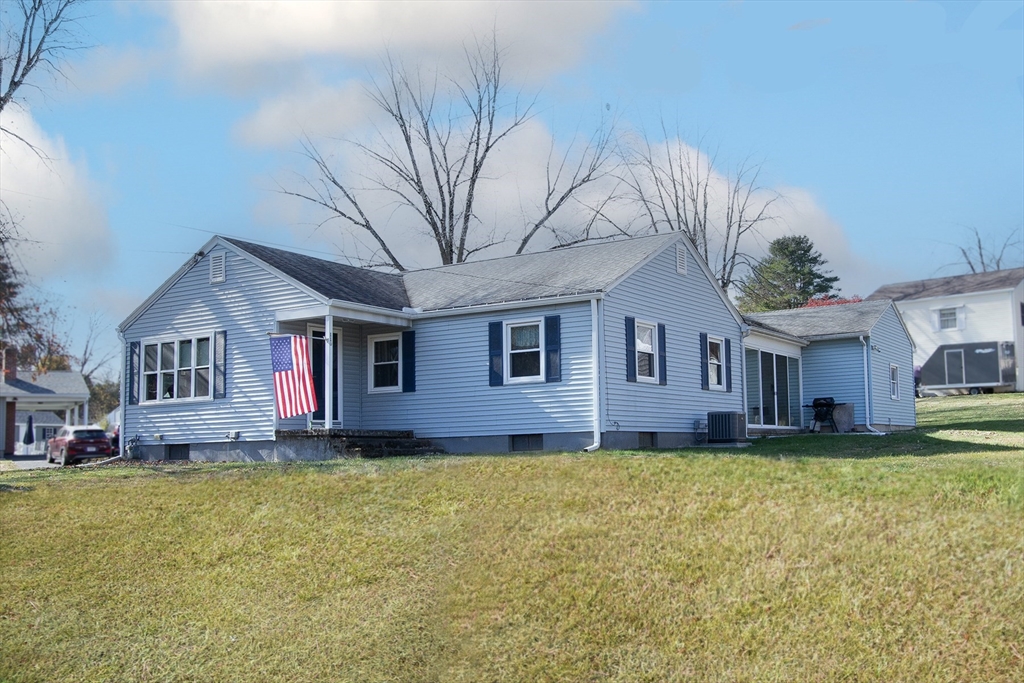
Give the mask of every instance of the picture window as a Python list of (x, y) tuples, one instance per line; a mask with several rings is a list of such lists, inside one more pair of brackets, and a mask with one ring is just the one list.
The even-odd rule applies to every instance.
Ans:
[(144, 344), (143, 393), (143, 401), (167, 401), (198, 398), (210, 397), (211, 356), (211, 337), (200, 337)]

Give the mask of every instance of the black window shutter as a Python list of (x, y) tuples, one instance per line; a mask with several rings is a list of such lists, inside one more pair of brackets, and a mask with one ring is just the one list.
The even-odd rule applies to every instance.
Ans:
[(140, 354), (141, 346), (140, 342), (130, 342), (127, 361), (128, 365), (126, 376), (128, 384), (127, 391), (128, 395), (127, 399), (129, 405), (136, 405), (139, 403), (140, 371)]
[(214, 376), (213, 399), (220, 399), (226, 397), (226, 331), (215, 331), (214, 340)]
[(705, 333), (700, 333), (700, 353), (701, 363), (700, 367), (701, 373), (701, 387), (704, 391), (709, 389), (708, 358), (708, 335)]
[(627, 382), (636, 382), (636, 341), (635, 318), (626, 316), (625, 321), (626, 347), (626, 378)]
[(503, 382), (503, 326), (502, 322), (498, 321), (489, 323), (489, 380), (490, 386), (501, 386)]
[(666, 343), (666, 330), (664, 324), (658, 324), (658, 356), (659, 378), (659, 385), (667, 385), (667, 366)]
[(552, 316), (545, 316), (544, 320), (545, 330), (546, 376), (546, 382), (558, 382), (561, 380), (560, 369), (560, 316), (556, 315)]
[(726, 392), (732, 392), (732, 371), (731, 348), (731, 344), (730, 339), (726, 338), (724, 341), (724, 356), (725, 388)]
[(402, 392), (415, 392), (416, 388), (415, 365), (415, 330), (402, 331), (401, 345), (402, 361)]

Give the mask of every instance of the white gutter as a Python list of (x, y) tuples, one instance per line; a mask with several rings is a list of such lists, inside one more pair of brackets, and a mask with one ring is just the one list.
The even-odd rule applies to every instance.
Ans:
[(872, 433), (882, 435), (883, 433), (872, 427), (871, 420), (872, 413), (871, 409), (868, 365), (868, 346), (862, 334), (859, 338), (862, 345), (864, 374), (865, 404), (866, 426), (867, 430)]
[(507, 301), (485, 304), (481, 304), (423, 311), (416, 309), (406, 309), (402, 311), (413, 320), (447, 317), (472, 313), (495, 312), (514, 309), (533, 308), (562, 304), (592, 301), (603, 299), (605, 292), (592, 292), (583, 294), (560, 295), (542, 298)]
[(601, 386), (600, 377), (601, 356), (600, 350), (599, 307), (599, 298), (594, 296), (591, 300), (592, 333), (593, 395), (593, 423), (594, 443), (583, 450), (587, 452), (593, 452), (601, 448), (601, 411), (600, 390)]

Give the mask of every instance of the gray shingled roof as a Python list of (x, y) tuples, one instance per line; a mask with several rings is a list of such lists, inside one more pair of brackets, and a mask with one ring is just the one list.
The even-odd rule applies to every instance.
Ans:
[(64, 420), (51, 411), (22, 411), (20, 410), (16, 412), (15, 422), (19, 424), (26, 424), (29, 416), (31, 415), (33, 420), (33, 426), (60, 426), (64, 425)]
[(855, 337), (868, 334), (884, 312), (892, 303), (888, 300), (876, 300), (853, 303), (750, 314), (744, 314), (744, 318), (750, 325), (760, 325), (811, 341)]
[(437, 310), (515, 301), (523, 301), (604, 291), (634, 267), (666, 245), (678, 239), (678, 233), (571, 247), (409, 272), (403, 275), (412, 306), (426, 310)]
[(404, 307), (415, 307), (424, 310), (439, 310), (504, 302), (533, 300), (604, 291), (621, 277), (664, 246), (678, 239), (678, 233), (579, 246), (395, 274), (389, 274), (341, 264), (233, 239), (226, 240), (328, 298), (400, 310)]
[(1015, 268), (996, 271), (898, 283), (884, 285), (869, 296), (867, 300), (888, 299), (896, 301), (927, 298), (1015, 288), (1024, 278), (1024, 268)]
[(62, 371), (54, 371), (36, 374), (31, 371), (19, 369), (17, 379), (6, 378), (0, 388), (0, 394), (10, 397), (23, 396), (27, 397), (46, 396), (89, 396), (89, 390), (81, 374), (76, 372)]
[(339, 300), (397, 310), (410, 305), (401, 276), (338, 263), (230, 238), (223, 238), (228, 242), (240, 248), (301, 283), (331, 299)]

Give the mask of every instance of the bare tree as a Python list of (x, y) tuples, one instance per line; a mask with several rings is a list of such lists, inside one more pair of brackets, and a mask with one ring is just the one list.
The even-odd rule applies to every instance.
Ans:
[(1021, 253), (1022, 241), (1020, 227), (1015, 228), (1008, 233), (1001, 243), (989, 241), (988, 245), (976, 226), (970, 226), (969, 245), (955, 245), (960, 255), (960, 260), (953, 265), (962, 266), (966, 265), (972, 273), (986, 272), (999, 270), (1005, 267), (1018, 267), (1024, 264), (1024, 258)]
[(74, 357), (74, 361), (87, 384), (91, 387), (98, 372), (107, 368), (107, 364), (119, 355), (117, 347), (104, 349), (97, 348), (102, 334), (110, 329), (110, 325), (101, 313), (94, 311), (88, 318), (87, 329), (82, 351), (80, 355)]
[[(299, 188), (280, 187), (281, 192), (310, 202), (328, 211), (325, 223), (339, 218), (355, 234), (370, 238), (378, 255), (368, 264), (406, 270), (383, 231), (386, 223), (374, 215), (366, 200), (371, 193), (385, 193), (398, 207), (410, 210), (416, 216), (417, 228), (434, 240), (442, 264), (460, 263), (489, 248), (506, 242), (510, 238), (483, 224), (475, 212), (483, 182), (494, 175), (493, 155), (500, 144), (505, 143), (531, 118), (534, 104), (509, 88), (503, 69), (504, 55), (493, 39), (465, 51), (467, 69), (465, 77), (426, 78), (387, 55), (382, 78), (373, 82), (367, 94), (386, 120), (386, 129), (377, 128), (374, 142), (349, 142), (373, 170), (355, 179), (342, 174), (308, 136), (303, 143), (304, 154), (316, 167), (315, 177), (302, 177)], [(552, 149), (547, 169), (546, 192), (538, 216), (526, 219), (522, 234), (514, 238), (521, 254), (540, 231), (551, 228), (552, 218), (576, 197), (582, 188), (603, 176), (612, 154), (612, 130), (609, 125), (587, 140), (581, 151), (569, 149), (559, 158)]]
[(677, 132), (673, 136), (662, 121), (661, 132), (664, 141), (655, 145), (647, 135), (640, 135), (624, 152), (623, 180), (641, 214), (641, 227), (632, 229), (633, 234), (645, 232), (681, 231), (687, 235), (725, 290), (737, 280), (739, 269), (754, 262), (741, 248), (750, 238), (757, 235), (764, 224), (776, 219), (771, 207), (781, 198), (778, 194), (759, 185), (761, 165), (743, 161), (732, 173), (720, 174), (716, 171), (716, 156), (701, 152), (704, 140), (700, 139), (696, 148), (688, 146)]
[[(0, 114), (11, 104), (17, 105), (21, 99), (18, 94), (22, 87), (39, 88), (29, 78), (45, 70), (60, 75), (60, 60), (66, 51), (79, 47), (73, 25), (77, 19), (75, 12), (85, 0), (4, 0), (0, 5), (0, 71)], [(42, 152), (32, 143), (0, 123), (0, 131), (26, 145), (38, 155), (43, 156)]]
[[(21, 107), (23, 87), (40, 88), (33, 80), (46, 71), (60, 75), (60, 59), (68, 49), (76, 48), (75, 12), (84, 0), (0, 0), (0, 155), (7, 137), (25, 145), (41, 158), (46, 159), (45, 153), (34, 144), (4, 125), (2, 115), (9, 105)], [(60, 339), (49, 325), (55, 318), (51, 307), (25, 295), (22, 274), (9, 247), (18, 235), (18, 220), (0, 195), (0, 350), (13, 346), (17, 348), (23, 361), (30, 362), (38, 369), (58, 369), (67, 363), (67, 353)]]

